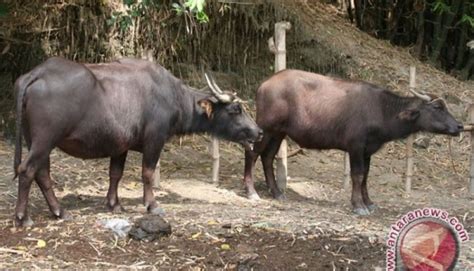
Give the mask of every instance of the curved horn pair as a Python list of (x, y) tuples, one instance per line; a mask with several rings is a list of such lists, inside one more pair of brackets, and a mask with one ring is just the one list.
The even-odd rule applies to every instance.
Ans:
[(213, 94), (218, 100), (224, 103), (229, 103), (233, 102), (234, 99), (235, 98), (230, 95), (223, 92), (218, 86), (213, 79), (208, 76), (206, 72), (205, 75), (205, 76), (207, 83)]
[(423, 94), (419, 93), (412, 89), (408, 90), (414, 95), (419, 98), (425, 101), (429, 102), (433, 99), (431, 97), (425, 94)]

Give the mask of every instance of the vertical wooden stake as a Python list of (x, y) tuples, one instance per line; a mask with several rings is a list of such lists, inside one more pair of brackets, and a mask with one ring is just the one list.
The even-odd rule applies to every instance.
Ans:
[[(153, 187), (155, 188), (159, 188), (160, 184), (161, 176), (160, 167), (161, 169), (160, 162), (161, 158), (160, 160), (158, 160), (155, 168), (154, 177)], [(153, 50), (150, 49), (143, 52), (142, 53), (142, 59), (145, 59), (152, 62), (154, 61), (153, 54)]]
[[(405, 192), (408, 197), (411, 193), (411, 188), (413, 173), (413, 168), (414, 164), (413, 159), (413, 149), (414, 135), (410, 135), (407, 140), (406, 147), (406, 170), (405, 191)], [(413, 90), (415, 89), (416, 81), (416, 69), (413, 65), (412, 67), (411, 65), (410, 70), (409, 88)]]
[(213, 137), (212, 138), (211, 147), (211, 151), (213, 160), (212, 175), (212, 181), (217, 184), (219, 180), (219, 170), (220, 162), (219, 145), (219, 141), (217, 138)]
[(160, 160), (159, 159), (155, 168), (154, 177), (154, 182), (153, 187), (155, 188), (159, 188), (161, 179), (161, 174), (160, 170), (161, 170)]
[[(270, 49), (275, 55), (275, 72), (277, 72), (286, 69), (286, 31), (291, 28), (291, 24), (288, 22), (279, 22), (275, 24), (275, 30), (274, 39), (269, 39), (269, 45)], [(281, 144), (278, 152), (276, 156), (276, 182), (279, 189), (283, 191), (286, 189), (287, 183), (287, 142), (285, 138)]]
[(344, 190), (348, 190), (350, 187), (351, 178), (350, 171), (350, 160), (349, 153), (347, 152), (345, 152), (344, 159), (344, 182), (343, 186)]
[[(470, 181), (469, 188), (469, 193), (471, 197), (474, 197), (474, 129), (471, 128), (470, 132), (471, 144), (471, 148), (470, 167), (470, 178), (469, 183)], [(468, 111), (469, 115), (469, 123), (470, 125), (474, 124), (474, 104), (470, 104)]]

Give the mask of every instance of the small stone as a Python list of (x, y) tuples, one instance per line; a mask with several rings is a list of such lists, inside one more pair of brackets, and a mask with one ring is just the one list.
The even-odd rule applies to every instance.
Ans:
[(296, 267), (300, 268), (307, 268), (308, 267), (306, 263), (302, 262), (304, 263), (302, 263)]
[(429, 146), (431, 140), (432, 139), (426, 136), (422, 136), (417, 138), (416, 138), (414, 142), (414, 146), (418, 148), (425, 149), (427, 149)]
[(266, 222), (258, 222), (253, 224), (250, 226), (254, 228), (265, 229), (270, 227), (270, 223)]

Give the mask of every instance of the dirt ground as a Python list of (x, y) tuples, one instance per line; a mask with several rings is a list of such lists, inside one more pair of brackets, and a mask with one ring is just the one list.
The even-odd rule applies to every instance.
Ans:
[[(385, 267), (385, 239), (391, 224), (407, 211), (420, 207), (441, 207), (461, 220), (471, 237), (474, 227), (472, 201), (466, 193), (468, 138), (456, 139), (452, 142), (453, 162), (457, 172), (452, 169), (446, 136), (433, 137), (429, 149), (416, 149), (416, 174), (412, 197), (405, 197), (403, 191), (404, 154), (402, 142), (390, 143), (374, 157), (369, 180), (369, 193), (380, 208), (368, 217), (360, 217), (350, 214), (350, 192), (342, 190), (343, 170), (343, 154), (335, 151), (319, 152), (310, 150), (289, 159), (289, 184), (286, 201), (278, 202), (271, 199), (263, 180), (261, 167), (257, 169), (257, 188), (263, 199), (259, 202), (246, 200), (241, 180), (243, 165), (243, 153), (239, 146), (228, 143), (221, 144), (221, 171), (219, 185), (210, 183), (211, 158), (207, 149), (210, 143), (206, 136), (193, 136), (168, 143), (162, 156), (161, 171), (162, 181), (156, 195), (173, 229), (172, 235), (150, 242), (114, 238), (113, 233), (99, 226), (99, 221), (110, 218), (124, 218), (132, 221), (142, 216), (146, 209), (141, 205), (142, 187), (140, 180), (140, 155), (132, 152), (127, 161), (126, 170), (118, 193), (127, 212), (120, 214), (107, 213), (104, 199), (107, 189), (107, 160), (82, 160), (73, 158), (55, 150), (52, 155), (52, 176), (56, 183), (55, 188), (62, 205), (74, 215), (73, 221), (53, 220), (38, 188), (34, 186), (30, 195), (30, 212), (35, 223), (35, 227), (23, 229), (14, 228), (12, 219), (16, 197), (17, 181), (11, 182), (13, 146), (4, 140), (0, 141), (0, 253), (0, 268), (32, 267), (37, 268), (116, 268), (212, 269), (256, 270), (275, 269), (279, 270), (300, 269), (323, 270), (372, 270)], [(474, 268), (474, 247), (472, 241), (462, 244), (459, 268)], [(46, 247), (38, 247), (38, 240), (45, 240)]]

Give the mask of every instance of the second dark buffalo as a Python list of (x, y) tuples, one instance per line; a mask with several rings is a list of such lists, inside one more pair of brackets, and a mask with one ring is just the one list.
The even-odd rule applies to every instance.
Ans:
[[(63, 218), (69, 215), (61, 208), (52, 188), (52, 182), (50, 176), (50, 153), (56, 147), (73, 156), (85, 159), (110, 157), (110, 184), (107, 196), (107, 205), (110, 210), (117, 211), (121, 209), (117, 193), (117, 187), (122, 175), (128, 150), (143, 152), (142, 167), (142, 175), (144, 187), (144, 203), (149, 212), (156, 213), (161, 211), (154, 197), (152, 187), (154, 170), (165, 142), (174, 135), (206, 132), (218, 137), (243, 144), (247, 148), (261, 136), (261, 131), (248, 114), (242, 110), (239, 99), (233, 94), (222, 91), (212, 79), (206, 77), (213, 94), (208, 94), (197, 91), (185, 85), (160, 65), (141, 60), (126, 59), (104, 64), (80, 64), (60, 58), (51, 58), (17, 80), (15, 86), (17, 102), (17, 128), (14, 167), (15, 175), (19, 175), (18, 196), (15, 214), (17, 225), (31, 225), (32, 222), (27, 212), (28, 196), (32, 181), (36, 180), (54, 216)], [(21, 161), (21, 143), (22, 133), (25, 138), (29, 151), (24, 161)]]
[(261, 156), (266, 181), (274, 197), (281, 200), (284, 196), (276, 185), (273, 169), (273, 160), (284, 137), (288, 136), (302, 147), (312, 149), (339, 149), (349, 153), (350, 159), (352, 186), (351, 202), (355, 213), (362, 215), (368, 215), (375, 207), (368, 194), (367, 187), (367, 178), (369, 171), (371, 155), (380, 149), (384, 143), (421, 131), (456, 136), (464, 127), (448, 112), (445, 102), (436, 96), (414, 92), (415, 97), (401, 97), (387, 90), (363, 81), (342, 80), (297, 70), (285, 70), (274, 75), (260, 85), (256, 95), (257, 123), (264, 131), (263, 140), (255, 145), (254, 151), (246, 150), (244, 181), (249, 198), (258, 198), (253, 181), (252, 173), (257, 157)]

